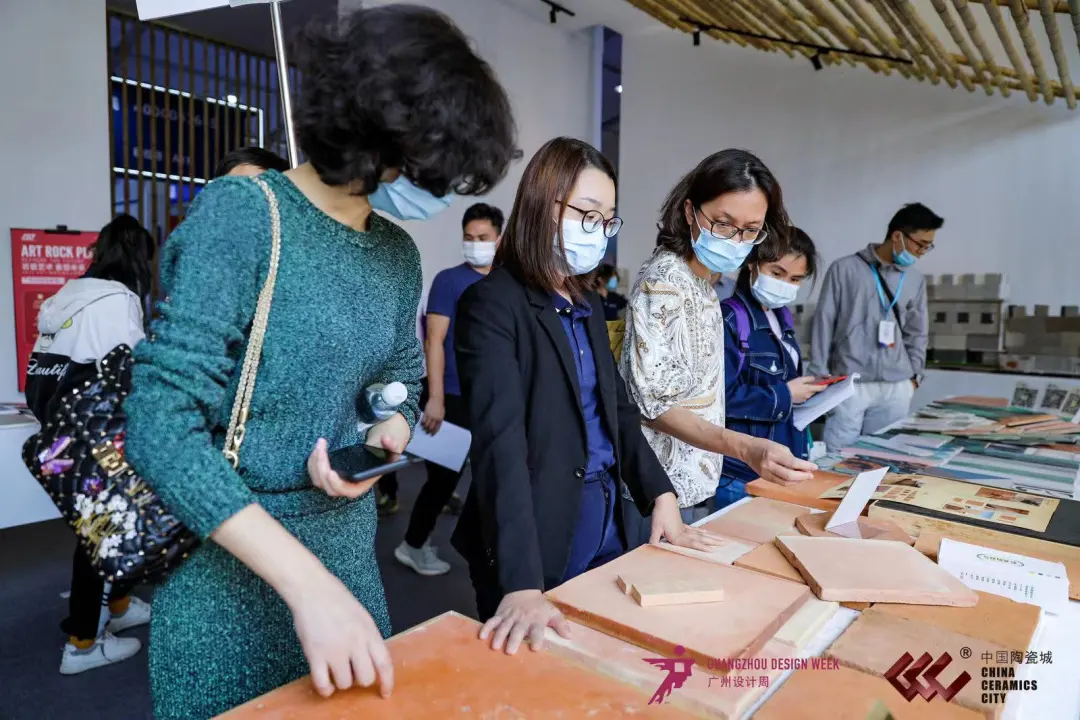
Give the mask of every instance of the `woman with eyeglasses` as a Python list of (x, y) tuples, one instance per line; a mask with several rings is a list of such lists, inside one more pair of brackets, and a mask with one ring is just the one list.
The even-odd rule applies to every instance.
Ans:
[[(683, 521), (688, 524), (708, 516), (722, 470), (724, 455), (739, 459), (768, 481), (789, 485), (810, 478), (815, 465), (795, 457), (785, 445), (725, 429), (725, 392), (723, 320), (718, 297), (710, 281), (714, 273), (736, 273), (755, 246), (774, 233), (785, 239), (791, 230), (778, 181), (760, 159), (747, 151), (728, 149), (706, 158), (673, 188), (662, 206), (657, 249), (643, 266), (631, 292), (620, 371), (645, 420), (644, 434), (677, 491)], [(644, 543), (650, 539), (644, 519), (624, 493), (623, 511), (630, 542)]]
[(609, 238), (617, 233), (615, 173), (609, 161), (589, 144), (560, 137), (541, 147), (524, 172), (492, 272), (467, 290), (459, 302), (455, 346), (460, 379), (472, 431), (472, 485), (452, 542), (468, 562), (483, 626), (479, 638), (512, 655), (527, 637), (533, 650), (540, 649), (547, 625), (568, 638), (568, 623), (542, 593), (621, 554), (627, 546), (617, 500), (624, 491), (642, 516), (650, 516), (651, 538), (705, 550), (718, 542), (714, 537), (683, 525), (672, 484), (642, 434), (638, 408), (629, 401), (615, 365), (598, 295), (588, 290), (588, 277), (604, 256)]

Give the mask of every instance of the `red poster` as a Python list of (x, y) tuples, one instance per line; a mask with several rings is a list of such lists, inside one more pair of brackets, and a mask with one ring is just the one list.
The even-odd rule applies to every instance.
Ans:
[(86, 271), (92, 256), (91, 247), (97, 237), (97, 232), (52, 231), (24, 229), (11, 229), (11, 240), (19, 392), (24, 391), (26, 370), (29, 357), (38, 336), (37, 316), (43, 302), (58, 291), (69, 279), (81, 277)]

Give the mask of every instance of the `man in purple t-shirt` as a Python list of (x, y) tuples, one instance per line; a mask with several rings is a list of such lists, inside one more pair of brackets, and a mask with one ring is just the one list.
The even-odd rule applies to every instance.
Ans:
[[(427, 381), (420, 432), (436, 433), (444, 421), (468, 428), (461, 394), (454, 351), (455, 310), (459, 299), (468, 287), (489, 273), (503, 227), (503, 213), (497, 208), (479, 202), (467, 209), (462, 220), (464, 263), (439, 272), (434, 279), (429, 293), (425, 321), (425, 345)], [(456, 488), (461, 474), (427, 462), (428, 478), (418, 495), (404, 540), (395, 550), (395, 558), (422, 575), (440, 575), (450, 571), (450, 565), (438, 557), (428, 540), (439, 515)]]

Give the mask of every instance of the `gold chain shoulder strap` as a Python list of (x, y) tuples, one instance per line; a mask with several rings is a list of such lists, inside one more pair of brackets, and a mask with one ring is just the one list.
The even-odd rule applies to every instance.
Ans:
[(244, 439), (251, 401), (253, 396), (257, 371), (260, 361), (276, 280), (280, 257), (281, 233), (279, 208), (276, 196), (264, 180), (256, 177), (254, 181), (266, 196), (270, 212), (272, 245), (268, 273), (260, 292), (241, 372), (240, 381), (234, 401), (224, 447), (223, 454), (236, 469), (239, 463), (239, 451)]

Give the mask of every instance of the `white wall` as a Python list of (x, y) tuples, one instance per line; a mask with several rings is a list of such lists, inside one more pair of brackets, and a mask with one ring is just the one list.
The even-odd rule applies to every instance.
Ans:
[(5, 181), (0, 196), (0, 400), (18, 400), (10, 239), (11, 227), (54, 227), (60, 223), (79, 230), (97, 230), (109, 220), (108, 126), (105, 1), (99, 0), (1, 0), (0, 9), (0, 156), (3, 160)]
[(927, 273), (1008, 272), (1014, 304), (1079, 304), (1080, 232), (1076, 223), (1080, 206), (1080, 114), (1028, 102), (1021, 92), (1005, 99), (900, 78), (874, 75), (868, 70), (828, 67), (816, 73), (806, 60), (725, 46), (706, 37), (696, 49), (687, 35), (669, 31), (624, 37), (621, 145), (620, 211), (627, 223), (620, 235), (620, 266), (637, 268), (655, 245), (655, 223), (660, 202), (677, 179), (710, 153), (730, 146), (756, 152), (780, 179), (792, 219), (811, 234), (827, 262), (883, 238), (889, 218), (903, 203), (920, 200), (947, 219), (935, 250), (918, 265)]
[[(509, 214), (518, 183), (528, 161), (541, 145), (555, 136), (570, 136), (589, 141), (593, 122), (591, 61), (592, 35), (586, 30), (572, 30), (565, 25), (555, 25), (499, 0), (430, 0), (419, 3), (438, 9), (451, 18), (474, 43), (478, 53), (491, 64), (510, 97), (519, 133), (519, 144), (525, 158), (513, 164), (505, 180), (486, 197), (457, 198), (451, 207), (432, 221), (403, 223), (421, 250), (426, 292), (435, 274), (442, 269), (461, 263), (461, 216), (468, 206), (481, 200), (493, 204)], [(341, 0), (339, 7), (344, 10), (356, 4), (350, 0)], [(366, 7), (379, 3), (363, 0)]]

